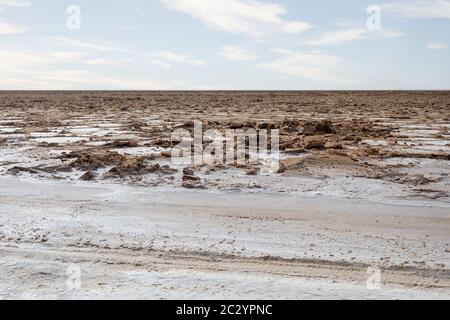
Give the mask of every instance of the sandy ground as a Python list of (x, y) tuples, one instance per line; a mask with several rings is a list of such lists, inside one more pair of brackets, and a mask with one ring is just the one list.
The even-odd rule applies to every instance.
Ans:
[[(372, 203), (354, 200), (323, 198), (291, 198), (289, 206), (284, 206), (287, 195), (239, 194), (224, 194), (214, 192), (151, 190), (147, 188), (112, 185), (93, 186), (85, 183), (48, 182), (1, 178), (0, 237), (1, 244), (0, 257), (1, 298), (204, 298), (272, 298), (276, 299), (417, 298), (449, 299), (450, 280), (448, 239), (450, 220), (448, 207), (421, 207)], [(381, 268), (381, 290), (367, 290), (367, 269), (372, 266)], [(81, 289), (69, 290), (66, 284), (69, 278), (67, 271), (72, 266), (80, 267)]]
[[(0, 96), (1, 107), (0, 130), (0, 298), (54, 299), (59, 298), (130, 299), (216, 299), (318, 299), (450, 299), (450, 293), (450, 92), (350, 93), (325, 92), (317, 93), (38, 93), (2, 92)], [(266, 174), (264, 162), (250, 165), (211, 165), (185, 167), (174, 165), (167, 156), (173, 146), (170, 135), (177, 128), (192, 130), (192, 120), (201, 121), (206, 128), (280, 129), (282, 171)], [(381, 281), (379, 290), (366, 285), (374, 270), (380, 270)], [(196, 184), (186, 184), (186, 176)]]

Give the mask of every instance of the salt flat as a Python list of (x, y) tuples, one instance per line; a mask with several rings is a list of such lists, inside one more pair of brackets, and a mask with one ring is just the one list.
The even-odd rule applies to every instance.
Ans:
[[(5, 92), (0, 92), (0, 298), (7, 298), (192, 299), (230, 298), (235, 299), (357, 299), (420, 299), (449, 299), (450, 275), (450, 91), (362, 92)], [(279, 149), (268, 154), (260, 150), (238, 150), (245, 160), (258, 155), (256, 162), (220, 161), (178, 164), (173, 156), (180, 141), (172, 136), (179, 128), (191, 137), (200, 136), (197, 147), (190, 145), (181, 151), (208, 150), (212, 141), (210, 130), (217, 131), (227, 145), (233, 140), (224, 138), (229, 129), (261, 133), (278, 132)]]
[[(329, 197), (293, 197), (287, 194), (189, 191), (181, 189), (160, 189), (112, 184), (99, 184), (0, 177), (0, 298), (126, 298), (196, 299), (207, 298), (255, 299), (260, 298), (288, 299), (339, 298), (416, 298), (449, 299), (450, 278), (448, 237), (450, 230), (449, 207), (390, 204)], [(366, 285), (369, 267), (380, 267), (382, 284), (380, 290), (369, 290)], [(75, 266), (81, 274), (80, 289), (67, 287), (68, 271)]]

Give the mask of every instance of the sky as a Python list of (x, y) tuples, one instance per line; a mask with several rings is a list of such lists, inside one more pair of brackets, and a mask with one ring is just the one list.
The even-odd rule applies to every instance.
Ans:
[(385, 90), (450, 90), (450, 0), (318, 0), (314, 1), (284, 0), (135, 0), (119, 1), (91, 0), (0, 0), (0, 90)]

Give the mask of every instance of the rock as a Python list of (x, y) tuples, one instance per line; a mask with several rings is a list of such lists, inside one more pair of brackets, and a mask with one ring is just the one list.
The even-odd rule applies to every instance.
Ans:
[(355, 141), (356, 137), (356, 136), (351, 134), (349, 135), (344, 136), (344, 141)]
[(286, 172), (287, 169), (286, 165), (282, 162), (280, 162), (279, 165), (279, 167), (277, 171), (275, 172), (278, 174), (280, 174)]
[(64, 166), (60, 166), (55, 169), (58, 172), (72, 172), (73, 170), (73, 168), (69, 166), (63, 165)]
[(189, 168), (184, 168), (183, 170), (183, 174), (186, 175), (190, 176), (194, 176), (194, 174), (195, 174), (193, 170)]
[(154, 141), (153, 141), (152, 145), (149, 146), (158, 146), (164, 148), (169, 148), (173, 147), (173, 142), (169, 140), (165, 139), (158, 139)]
[(187, 174), (183, 175), (182, 180), (184, 182), (189, 182), (187, 181), (193, 182), (191, 181), (196, 182), (200, 182), (201, 180), (200, 178), (192, 175), (185, 175)]
[(111, 143), (110, 143), (106, 145), (118, 148), (122, 148), (137, 147), (138, 145), (138, 143), (136, 141), (132, 140), (116, 140)]
[(285, 153), (290, 154), (298, 154), (306, 152), (304, 148), (287, 148), (286, 150), (285, 148)]
[(415, 184), (418, 185), (426, 185), (435, 182), (437, 182), (437, 179), (434, 179), (423, 176), (425, 175), (419, 174), (421, 175), (417, 175), (415, 179)]
[(31, 174), (36, 174), (40, 172), (31, 168), (22, 167), (18, 166), (15, 166), (7, 171), (7, 173), (11, 174), (16, 175), (22, 172), (30, 173)]
[(330, 134), (334, 133), (334, 129), (332, 125), (332, 122), (328, 120), (322, 120), (320, 121), (312, 121), (305, 123), (304, 127), (303, 132), (306, 136), (307, 135), (328, 134)]
[(316, 126), (316, 130), (321, 133), (330, 134), (334, 133), (334, 129), (331, 121), (327, 120), (326, 120), (319, 122)]
[(190, 182), (192, 181), (185, 181), (182, 183), (182, 187), (184, 188), (191, 189), (206, 189), (206, 186), (200, 183)]
[(165, 167), (161, 167), (159, 164), (151, 165), (146, 165), (142, 159), (130, 159), (126, 159), (120, 163), (116, 166), (110, 169), (103, 177), (106, 178), (124, 178), (129, 176), (133, 176), (136, 178), (141, 175), (150, 174), (162, 174), (166, 175), (168, 174), (172, 174), (178, 170)]
[(246, 123), (245, 121), (244, 127), (249, 128), (256, 128), (256, 122), (254, 121), (247, 121)]
[(304, 148), (307, 149), (324, 149), (326, 144), (326, 140), (321, 136), (309, 136), (311, 137), (306, 137), (304, 140)]
[(260, 169), (258, 168), (253, 168), (249, 170), (246, 173), (246, 175), (253, 176), (255, 176), (259, 174), (260, 173)]
[(369, 155), (379, 155), (380, 152), (381, 151), (376, 148), (372, 147), (367, 147), (363, 149), (366, 154)]
[(244, 127), (244, 124), (237, 122), (232, 122), (230, 126), (231, 129), (240, 129)]
[(161, 152), (161, 156), (167, 158), (171, 158), (172, 156), (172, 150), (166, 150)]
[[(150, 172), (148, 173), (167, 175), (171, 175), (179, 171), (173, 168), (172, 168), (168, 165), (159, 166), (159, 164), (155, 164), (157, 165), (150, 166), (148, 171)], [(167, 178), (170, 179), (174, 179), (173, 175)]]
[(194, 176), (194, 172), (192, 169), (188, 168), (184, 168), (183, 170), (182, 183), (182, 187), (192, 189), (194, 188), (205, 189), (205, 186), (201, 183), (201, 179), (198, 177)]
[(275, 124), (272, 123), (262, 122), (258, 124), (258, 129), (262, 129), (265, 130), (263, 129), (270, 130), (275, 129)]
[(91, 171), (88, 171), (82, 175), (79, 179), (79, 180), (86, 181), (90, 181), (95, 179), (96, 175)]
[(300, 131), (298, 130), (300, 125), (300, 124), (298, 120), (292, 119), (286, 119), (280, 124), (281, 130), (282, 132), (286, 132), (290, 133)]
[(340, 142), (334, 141), (330, 141), (326, 143), (325, 146), (326, 149), (333, 149), (342, 150), (343, 148), (342, 144)]
[(189, 129), (194, 128), (195, 122), (192, 120), (190, 120), (181, 125), (175, 127), (178, 128), (182, 128)]
[(194, 189), (206, 189), (205, 185), (203, 185), (200, 178), (192, 175), (188, 175), (184, 174), (182, 178), (182, 186), (183, 188)]
[(351, 134), (349, 135), (344, 136), (344, 141), (351, 141), (357, 143), (362, 141), (363, 139), (361, 137)]
[(298, 143), (298, 138), (290, 138), (285, 136), (281, 136), (280, 138), (280, 142), (279, 149), (281, 150), (292, 149), (296, 147)]
[(316, 134), (316, 128), (314, 124), (312, 123), (307, 123), (306, 125), (305, 123), (303, 130), (303, 134), (308, 135), (312, 135)]

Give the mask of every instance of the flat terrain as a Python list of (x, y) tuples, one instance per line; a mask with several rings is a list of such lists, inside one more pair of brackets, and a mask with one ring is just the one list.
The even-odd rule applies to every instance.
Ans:
[[(450, 92), (42, 92), (0, 92), (0, 298), (240, 298), (273, 298), (304, 299), (327, 298), (449, 299), (450, 281)], [(193, 131), (193, 121), (201, 121), (204, 129), (255, 129), (280, 130), (280, 170), (268, 173), (264, 159), (255, 164), (214, 164), (198, 166), (181, 166), (172, 162), (170, 156), (175, 143), (171, 138), (172, 132), (180, 128)], [(366, 284), (373, 268), (381, 271), (381, 290), (369, 290)], [(66, 284), (73, 266), (81, 273), (80, 287), (72, 288)]]
[[(321, 198), (317, 199), (295, 197), (287, 207), (283, 204), (286, 195), (236, 194), (229, 195), (194, 191), (157, 191), (146, 188), (111, 185), (99, 186), (83, 183), (54, 183), (0, 179), (2, 191), (0, 214), (2, 226), (0, 237), (1, 298), (203, 298), (254, 299), (269, 298), (305, 299), (322, 298), (425, 298), (448, 299), (450, 283), (448, 244), (449, 225), (448, 208), (435, 207), (421, 208), (396, 205), (384, 205), (353, 200)], [(367, 290), (368, 269), (371, 265), (381, 269), (381, 290)], [(66, 285), (68, 278), (67, 269), (73, 266), (80, 268), (82, 288), (70, 291)]]

